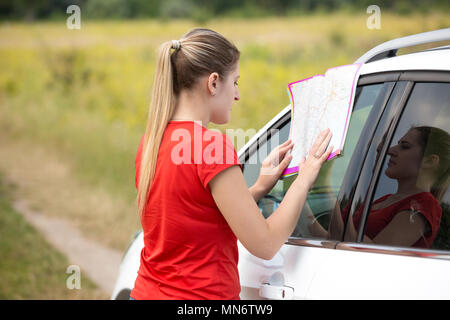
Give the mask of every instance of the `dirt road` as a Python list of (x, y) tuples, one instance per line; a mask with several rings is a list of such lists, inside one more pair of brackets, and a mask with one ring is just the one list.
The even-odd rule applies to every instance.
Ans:
[(122, 252), (101, 245), (94, 241), (87, 239), (74, 227), (67, 220), (52, 217), (48, 217), (41, 213), (30, 209), (24, 200), (16, 200), (13, 204), (14, 209), (23, 215), (27, 221), (40, 231), (49, 243), (66, 255), (71, 264), (79, 266), (81, 270), (81, 283), (84, 275), (86, 275), (104, 291), (109, 295), (111, 294), (117, 277), (122, 256)]
[[(122, 218), (128, 214), (126, 205), (101, 190), (97, 188), (89, 188), (79, 183), (67, 164), (48, 150), (32, 144), (6, 139), (0, 135), (0, 172), (4, 181), (12, 193), (12, 204), (15, 210), (23, 215), (30, 224), (43, 234), (47, 241), (67, 257), (70, 263), (79, 266), (81, 271), (81, 282), (84, 275), (90, 279), (109, 296), (112, 292), (118, 273), (123, 253), (124, 244), (132, 233), (126, 228), (128, 219)], [(114, 249), (114, 243), (122, 242)], [(107, 216), (116, 211), (116, 216)], [(117, 241), (120, 236), (126, 240)], [(99, 226), (106, 226), (102, 230)]]

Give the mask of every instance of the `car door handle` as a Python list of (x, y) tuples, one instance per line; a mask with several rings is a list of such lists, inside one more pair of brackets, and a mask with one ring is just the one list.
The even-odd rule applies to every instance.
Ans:
[(293, 299), (294, 290), (292, 287), (284, 286), (280, 286), (272, 285), (268, 283), (263, 283), (260, 287), (259, 291), (259, 295), (264, 298), (278, 300), (289, 300)]

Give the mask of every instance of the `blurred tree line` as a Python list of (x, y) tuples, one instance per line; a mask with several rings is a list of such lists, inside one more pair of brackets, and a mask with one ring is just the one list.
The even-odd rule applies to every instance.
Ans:
[(445, 10), (450, 10), (450, 0), (398, 0), (394, 1), (388, 0), (267, 0), (138, 0), (0, 0), (0, 19), (22, 20), (29, 21), (47, 19), (56, 19), (66, 15), (66, 8), (72, 4), (80, 6), (83, 17), (99, 19), (134, 18), (185, 18), (205, 21), (217, 16), (240, 17), (255, 17), (292, 15), (305, 14), (313, 12), (332, 12), (338, 10), (358, 11), (365, 10), (370, 4), (376, 4), (383, 10), (387, 10), (403, 14), (414, 12), (426, 12), (432, 9)]

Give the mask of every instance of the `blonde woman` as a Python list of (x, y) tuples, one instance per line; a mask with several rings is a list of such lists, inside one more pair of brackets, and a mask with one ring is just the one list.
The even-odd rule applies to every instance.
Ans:
[(300, 173), (277, 210), (266, 220), (255, 203), (272, 188), (292, 158), (289, 152), (293, 145), (288, 141), (274, 149), (263, 162), (258, 180), (251, 188), (247, 187), (235, 149), (227, 137), (219, 132), (207, 129), (208, 123), (224, 124), (228, 122), (233, 102), (240, 99), (238, 87), (239, 69), (238, 65), (240, 53), (234, 45), (218, 33), (207, 29), (193, 29), (179, 40), (173, 40), (162, 44), (158, 59), (152, 96), (146, 130), (138, 149), (136, 160), (136, 184), (138, 191), (139, 212), (144, 234), (144, 247), (141, 253), (140, 267), (131, 295), (131, 299), (239, 299), (240, 284), (237, 266), (238, 260), (237, 239), (255, 256), (265, 259), (271, 259), (293, 231), (309, 190), (313, 186), (322, 165), (330, 154), (332, 147), (327, 149), (331, 136), (329, 130), (322, 132), (315, 142), (309, 156), (300, 163)]

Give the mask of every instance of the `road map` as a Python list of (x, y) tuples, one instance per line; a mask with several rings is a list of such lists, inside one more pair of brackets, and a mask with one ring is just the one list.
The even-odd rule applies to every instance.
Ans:
[(327, 70), (325, 75), (318, 75), (288, 84), (288, 92), (291, 102), (291, 119), (290, 138), (294, 144), (292, 151), (293, 158), (287, 169), (283, 173), (283, 175), (290, 175), (298, 172), (298, 164), (302, 157), (306, 157), (320, 131), (329, 127), (333, 135), (330, 144), (334, 146), (333, 151), (328, 159), (329, 160), (335, 157), (337, 149), (343, 148), (353, 105), (354, 96), (360, 64), (352, 64), (332, 68)]

